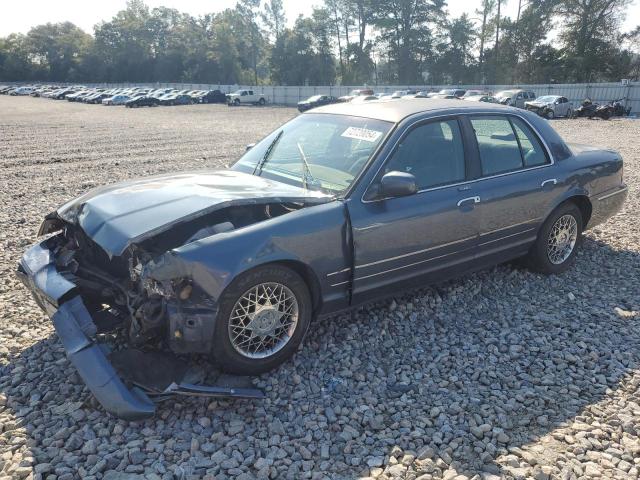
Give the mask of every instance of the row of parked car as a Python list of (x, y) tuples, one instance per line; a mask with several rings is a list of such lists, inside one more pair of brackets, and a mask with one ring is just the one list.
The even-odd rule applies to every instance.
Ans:
[(504, 90), (496, 93), (480, 90), (452, 88), (442, 89), (438, 91), (399, 90), (392, 93), (376, 93), (371, 89), (355, 89), (345, 96), (337, 97), (326, 95), (315, 95), (298, 103), (298, 110), (302, 112), (323, 105), (342, 102), (361, 103), (375, 100), (382, 101), (389, 101), (400, 98), (428, 98), (453, 99), (500, 104), (530, 110), (548, 119), (559, 118), (572, 118), (579, 116), (580, 108), (574, 109), (573, 104), (566, 97), (558, 95), (550, 95), (538, 96), (532, 91), (520, 89)]
[(28, 96), (47, 98), (92, 104), (113, 105), (122, 105), (132, 108), (147, 106), (151, 107), (160, 105), (167, 106), (212, 103), (227, 103), (227, 95), (219, 90), (179, 90), (171, 88), (162, 88), (154, 89), (141, 87), (119, 88), (112, 88), (108, 89), (82, 86), (68, 86), (62, 87), (51, 85), (41, 85), (39, 86), (0, 87), (0, 93), (15, 96)]
[(496, 93), (480, 90), (470, 90), (454, 88), (442, 89), (438, 91), (400, 90), (390, 93), (376, 93), (371, 89), (355, 89), (347, 95), (338, 98), (327, 95), (315, 95), (303, 101), (298, 103), (298, 110), (303, 111), (319, 106), (339, 102), (365, 102), (373, 100), (392, 100), (400, 98), (425, 98), (456, 99), (481, 102), (496, 103), (524, 108), (527, 101), (535, 100), (536, 96), (534, 92), (522, 90), (507, 90)]
[[(390, 101), (400, 98), (430, 98), (451, 99), (502, 104), (533, 111), (548, 119), (558, 118), (595, 117), (607, 119), (613, 116), (629, 115), (630, 109), (623, 105), (623, 98), (602, 105), (594, 104), (588, 99), (575, 108), (566, 97), (558, 95), (546, 95), (538, 97), (533, 91), (519, 89), (505, 90), (495, 93), (474, 89), (446, 88), (438, 91), (400, 90), (390, 93), (376, 93), (370, 88), (354, 89), (347, 95), (340, 97), (328, 95), (315, 95), (298, 103), (298, 110), (302, 112), (320, 106), (341, 102), (361, 103), (374, 100), (383, 101)], [(227, 103), (230, 107), (245, 104), (263, 105), (267, 103), (267, 97), (251, 89), (240, 89), (228, 95), (219, 90), (179, 90), (171, 88), (159, 88), (155, 89), (142, 87), (116, 88), (110, 89), (80, 86), (31, 85), (33, 86), (0, 86), (0, 94), (19, 96), (26, 95), (93, 104), (112, 105), (124, 105), (129, 108), (196, 104), (203, 103)]]

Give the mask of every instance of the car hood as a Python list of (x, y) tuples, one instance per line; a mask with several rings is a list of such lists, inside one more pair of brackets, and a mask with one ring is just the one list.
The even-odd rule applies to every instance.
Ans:
[(525, 104), (538, 107), (546, 106), (551, 104), (551, 102), (532, 101), (527, 101), (529, 102), (525, 102)]
[(120, 256), (130, 244), (138, 243), (170, 229), (178, 223), (189, 221), (227, 206), (267, 203), (277, 201), (292, 202), (321, 203), (332, 200), (331, 196), (245, 173), (231, 170), (215, 170), (155, 176), (97, 188), (80, 197), (65, 204), (57, 210), (57, 216), (67, 222), (77, 225), (110, 256)]

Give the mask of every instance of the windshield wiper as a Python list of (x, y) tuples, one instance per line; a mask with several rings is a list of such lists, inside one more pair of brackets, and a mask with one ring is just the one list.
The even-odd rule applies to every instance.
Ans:
[(306, 156), (300, 143), (298, 141), (297, 145), (302, 161), (303, 170), (302, 180), (304, 188), (308, 188), (309, 181), (316, 186), (321, 184), (313, 176), (310, 169), (310, 166), (307, 160)]
[(264, 166), (268, 160), (274, 148), (282, 136), (283, 134), (283, 130), (281, 130), (274, 139), (269, 146), (265, 152), (261, 160), (256, 165), (253, 172), (253, 175), (256, 175), (256, 173), (259, 169), (260, 173), (261, 173)]

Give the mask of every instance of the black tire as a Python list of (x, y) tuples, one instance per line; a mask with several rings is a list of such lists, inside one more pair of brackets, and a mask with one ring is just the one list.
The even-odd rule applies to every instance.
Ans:
[(546, 109), (545, 115), (544, 115), (546, 119), (550, 120), (554, 118), (555, 116), (555, 114), (553, 110), (552, 109), (548, 109), (547, 111)]
[[(295, 271), (280, 265), (267, 265), (242, 274), (230, 284), (219, 299), (219, 310), (216, 320), (212, 351), (212, 355), (222, 369), (227, 372), (240, 375), (257, 375), (273, 369), (289, 359), (298, 348), (307, 330), (312, 318), (312, 302), (308, 287), (305, 282)], [(279, 351), (263, 358), (250, 358), (236, 350), (231, 341), (229, 330), (230, 319), (237, 301), (254, 286), (270, 282), (274, 282), (285, 286), (293, 293), (298, 305), (298, 319), (296, 327), (288, 341)]]
[(264, 106), (266, 102), (264, 98), (260, 98), (258, 103), (259, 103), (260, 106)]
[[(582, 214), (579, 208), (573, 202), (568, 202), (561, 205), (551, 213), (539, 231), (537, 240), (531, 248), (526, 258), (526, 264), (532, 270), (544, 274), (559, 274), (569, 269), (575, 260), (576, 253), (581, 243), (583, 224)], [(572, 216), (576, 223), (577, 230), (575, 243), (568, 257), (560, 263), (553, 263), (550, 259), (548, 251), (548, 243), (551, 232), (554, 225), (560, 218), (567, 215)]]

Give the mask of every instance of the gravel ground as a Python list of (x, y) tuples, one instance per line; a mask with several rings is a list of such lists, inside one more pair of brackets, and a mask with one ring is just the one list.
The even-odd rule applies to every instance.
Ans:
[(98, 185), (137, 176), (223, 164), (237, 157), (245, 147), (297, 113), (290, 108), (229, 108), (217, 105), (130, 110), (37, 99), (0, 96), (0, 317), (0, 478), (94, 479), (299, 478), (517, 478), (638, 478), (640, 469), (640, 195), (640, 122), (631, 120), (553, 122), (566, 140), (616, 148), (624, 155), (630, 194), (625, 209), (608, 223), (588, 232), (574, 268), (561, 277), (544, 277), (507, 265), (373, 305), (348, 316), (323, 320), (313, 326), (301, 350), (292, 361), (256, 381), (268, 394), (264, 401), (216, 401), (208, 399), (176, 399), (161, 406), (155, 419), (132, 424), (110, 417), (99, 408), (67, 360), (51, 326), (13, 274), (15, 262), (33, 239), (43, 216), (68, 199)]

